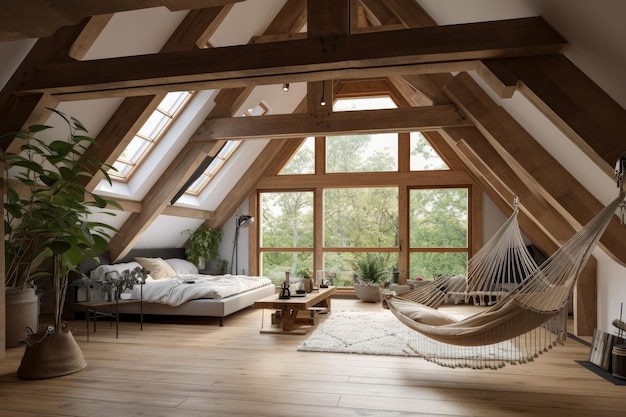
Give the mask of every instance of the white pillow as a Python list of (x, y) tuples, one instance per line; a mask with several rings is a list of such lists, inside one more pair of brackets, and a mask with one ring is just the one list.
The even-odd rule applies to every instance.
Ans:
[(197, 266), (190, 262), (186, 260), (177, 258), (171, 258), (165, 260), (174, 270), (178, 275), (183, 274), (189, 274), (198, 275), (199, 272)]
[(131, 261), (132, 262), (114, 264), (110, 265), (101, 265), (96, 268), (90, 272), (90, 278), (96, 280), (100, 281), (105, 279), (106, 274), (113, 271), (120, 273), (126, 270), (132, 270), (138, 267), (142, 267), (139, 263)]
[(177, 275), (175, 271), (161, 258), (154, 258), (136, 257), (135, 260), (137, 262), (148, 271), (151, 277), (156, 280), (160, 279), (164, 279), (171, 278)]

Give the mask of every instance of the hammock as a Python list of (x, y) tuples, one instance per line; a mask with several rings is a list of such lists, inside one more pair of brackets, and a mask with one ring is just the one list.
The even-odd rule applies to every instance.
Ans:
[[(504, 290), (500, 283), (513, 287), (495, 304), (476, 314), (459, 320), (436, 310), (449, 288), (444, 288), (445, 280), (436, 280), (431, 284), (402, 296), (392, 297), (386, 300), (390, 309), (399, 320), (413, 330), (410, 347), (427, 359), (444, 366), (482, 368), (500, 368), (506, 363), (526, 363), (564, 338), (566, 331), (564, 316), (566, 312), (565, 306), (581, 271), (618, 207), (623, 205), (623, 196), (620, 191), (620, 196), (606, 207), (541, 265), (537, 267), (526, 250), (520, 250), (521, 235), (516, 221), (517, 206), (514, 213), (497, 233), (468, 263), (467, 293), (485, 288), (484, 285), (490, 285), (489, 290)], [(441, 343), (438, 349), (432, 350), (433, 340)]]
[(528, 250), (520, 231), (518, 220), (518, 198), (514, 202), (514, 212), (493, 236), (468, 262), (468, 271), (467, 278), (462, 276), (442, 277), (437, 278), (433, 281), (428, 281), (413, 291), (403, 294), (401, 298), (436, 308), (448, 300), (463, 298), (467, 304), (471, 298), (476, 304), (490, 305), (504, 297), (515, 288), (536, 270), (538, 266)]

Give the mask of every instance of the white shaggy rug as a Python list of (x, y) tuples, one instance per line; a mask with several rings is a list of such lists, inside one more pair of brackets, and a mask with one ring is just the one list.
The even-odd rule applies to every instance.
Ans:
[(348, 353), (376, 355), (405, 356), (424, 356), (452, 359), (495, 360), (515, 360), (519, 352), (510, 342), (506, 341), (490, 346), (490, 350), (479, 347), (455, 347), (448, 344), (446, 350), (442, 351), (442, 345), (427, 338), (421, 338), (420, 349), (424, 349), (421, 355), (409, 346), (410, 329), (399, 321), (388, 309), (376, 312), (332, 311), (325, 321), (318, 326), (304, 343), (298, 347), (299, 351)]
[(415, 352), (408, 348), (409, 329), (395, 318), (392, 313), (386, 310), (379, 312), (332, 311), (325, 321), (316, 328), (311, 335), (297, 350), (302, 351), (353, 353), (379, 355), (408, 356), (416, 356)]

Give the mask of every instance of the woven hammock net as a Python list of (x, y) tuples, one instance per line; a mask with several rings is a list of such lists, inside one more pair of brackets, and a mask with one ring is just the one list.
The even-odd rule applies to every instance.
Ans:
[[(517, 218), (517, 203), (513, 213), (498, 231), (468, 263), (468, 275), (466, 281), (448, 277), (437, 279), (408, 293), (387, 299), (386, 303), (397, 318), (411, 329), (409, 347), (425, 359), (444, 366), (480, 368), (499, 368), (508, 363), (525, 363), (532, 360), (564, 339), (566, 334), (567, 303), (580, 273), (623, 199), (622, 194), (607, 206), (542, 264), (538, 266), (528, 251), (521, 235)], [(486, 299), (489, 306), (474, 315), (461, 319), (447, 315), (437, 309), (451, 294)]]

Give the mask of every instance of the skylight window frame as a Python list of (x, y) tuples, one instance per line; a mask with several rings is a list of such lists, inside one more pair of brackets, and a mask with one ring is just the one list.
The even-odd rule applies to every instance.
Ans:
[[(108, 171), (112, 181), (123, 183), (128, 183), (144, 161), (147, 159), (152, 151), (160, 141), (167, 133), (173, 124), (182, 113), (195, 95), (197, 91), (189, 90), (180, 90), (182, 91), (167, 93), (189, 93), (177, 107), (173, 113), (160, 107), (162, 103), (167, 99), (167, 94), (163, 99), (133, 136), (124, 151), (130, 146), (134, 139), (138, 139), (144, 141), (143, 143), (147, 144), (146, 148), (134, 161), (128, 158), (124, 158), (122, 153), (112, 165), (121, 164), (129, 167), (128, 171), (124, 174), (120, 174), (117, 170), (112, 169)], [(158, 130), (154, 138), (152, 138), (144, 134), (140, 133), (153, 115), (159, 113), (167, 120)], [(160, 120), (155, 126), (162, 124)]]
[[(219, 172), (225, 164), (228, 161), (241, 145), (243, 141), (239, 140), (228, 140), (211, 162), (205, 171), (201, 175), (185, 192), (185, 194), (193, 196), (198, 196), (205, 190), (208, 185)], [(193, 186), (201, 179), (202, 180), (197, 186)], [(227, 150), (222, 154), (223, 149)], [(227, 145), (233, 145), (230, 147)]]
[[(205, 190), (223, 167), (239, 148), (243, 142), (243, 140), (228, 140), (197, 180), (189, 187), (185, 190), (184, 194), (197, 197)], [(268, 106), (262, 102), (260, 102), (252, 107), (245, 109), (241, 117), (258, 117), (266, 114), (269, 110)], [(220, 155), (225, 148), (227, 148), (226, 154)], [(235, 144), (232, 148), (228, 149), (228, 144)], [(199, 179), (203, 179), (196, 187), (195, 185)]]

